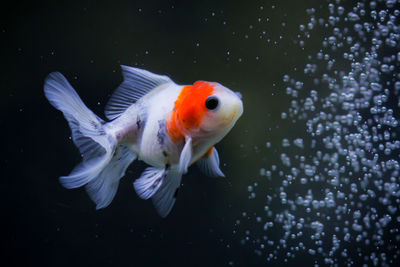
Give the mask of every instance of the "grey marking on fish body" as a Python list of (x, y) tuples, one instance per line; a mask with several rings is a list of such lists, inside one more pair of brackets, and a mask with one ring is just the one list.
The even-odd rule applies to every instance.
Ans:
[(157, 140), (160, 145), (164, 145), (165, 133), (165, 120), (159, 120), (159, 129), (157, 133)]
[(136, 125), (137, 125), (137, 129), (140, 130), (142, 128), (143, 124), (143, 122), (142, 122), (140, 117), (138, 115)]

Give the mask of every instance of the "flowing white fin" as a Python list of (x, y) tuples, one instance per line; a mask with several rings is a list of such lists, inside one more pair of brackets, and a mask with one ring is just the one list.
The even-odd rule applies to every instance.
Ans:
[(74, 168), (70, 175), (60, 177), (60, 181), (65, 188), (74, 188), (82, 186), (90, 182), (101, 174), (103, 170), (111, 160), (116, 146), (116, 141), (114, 137), (106, 133), (103, 127), (104, 122), (86, 107), (76, 92), (61, 73), (56, 72), (50, 74), (46, 79), (44, 86), (44, 91), (45, 95), (51, 104), (57, 109), (63, 112), (64, 116), (68, 122), (72, 132), (72, 138), (75, 144), (79, 149), (83, 157), (83, 162)]
[(152, 196), (152, 200), (158, 214), (163, 218), (167, 216), (170, 212), (175, 202), (176, 198), (177, 191), (180, 186), (182, 174), (178, 171), (173, 169), (169, 169), (167, 175), (163, 180), (162, 184), (158, 191)]
[(225, 176), (219, 167), (220, 162), (218, 153), (215, 147), (214, 146), (211, 155), (207, 156), (208, 155), (203, 156), (197, 163), (197, 165), (204, 174), (211, 177), (219, 177), (217, 176), (225, 177)]
[(145, 70), (127, 66), (121, 65), (124, 80), (118, 88), (114, 92), (106, 106), (105, 110), (105, 114), (108, 119), (112, 120), (118, 117), (130, 106), (147, 93), (163, 84), (174, 82), (167, 76), (157, 75)]
[(163, 182), (164, 179), (167, 175), (167, 170), (163, 169), (159, 169), (151, 167), (149, 167), (142, 173), (141, 177), (134, 182), (134, 186), (135, 190), (140, 198), (144, 199), (148, 199), (152, 197), (157, 191), (160, 187)]
[(179, 167), (179, 172), (183, 174), (187, 173), (189, 165), (191, 161), (192, 157), (192, 138), (187, 136), (185, 139), (185, 144), (180, 156)]
[(99, 175), (89, 182), (85, 187), (90, 197), (96, 204), (96, 209), (99, 209), (107, 207), (113, 199), (118, 189), (119, 181), (125, 174), (126, 170), (133, 160), (134, 161), (137, 155), (130, 151), (128, 147), (120, 145), (116, 149), (114, 155), (108, 164), (104, 168)]
[(45, 82), (44, 89), (45, 95), (51, 104), (57, 109), (61, 111), (68, 122), (72, 132), (72, 138), (75, 144), (79, 149), (85, 160), (87, 160), (104, 155), (105, 154), (113, 149), (113, 140), (105, 132), (103, 128), (104, 121), (102, 120), (86, 107), (76, 92), (61, 73), (55, 72), (48, 75)]
[(102, 170), (107, 164), (111, 159), (111, 154), (107, 153), (102, 156), (94, 158), (88, 160), (84, 160), (74, 168), (68, 176), (60, 176), (60, 182), (64, 187), (69, 189), (76, 188), (83, 186), (91, 181), (96, 177), (97, 177)]

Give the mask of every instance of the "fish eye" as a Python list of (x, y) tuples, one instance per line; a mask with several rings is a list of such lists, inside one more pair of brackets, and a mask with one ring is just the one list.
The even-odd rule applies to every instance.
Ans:
[(218, 106), (219, 105), (219, 101), (217, 97), (215, 96), (211, 96), (209, 97), (208, 97), (205, 103), (205, 105), (207, 109), (213, 111), (211, 110), (215, 110)]

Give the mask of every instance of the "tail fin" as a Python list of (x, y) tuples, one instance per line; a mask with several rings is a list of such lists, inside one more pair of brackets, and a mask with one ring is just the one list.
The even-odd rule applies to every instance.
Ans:
[[(60, 181), (63, 186), (67, 188), (76, 188), (87, 184), (87, 190), (93, 201), (97, 204), (97, 208), (102, 208), (108, 205), (113, 198), (117, 189), (119, 180), (125, 173), (126, 168), (137, 157), (128, 150), (120, 150), (116, 154), (117, 141), (115, 137), (107, 133), (103, 126), (105, 122), (87, 108), (76, 92), (61, 73), (56, 72), (50, 74), (46, 79), (44, 87), (45, 94), (50, 103), (57, 109), (63, 112), (64, 116), (68, 122), (72, 132), (72, 138), (75, 144), (79, 149), (83, 157), (83, 161), (73, 169), (70, 175), (60, 177)], [(120, 161), (121, 157), (129, 156)]]

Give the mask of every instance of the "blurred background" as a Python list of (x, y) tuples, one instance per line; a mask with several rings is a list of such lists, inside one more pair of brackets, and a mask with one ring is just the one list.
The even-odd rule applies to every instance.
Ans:
[[(282, 138), (292, 140), (300, 136), (306, 145), (313, 139), (306, 134), (305, 122), (298, 123), (295, 118), (285, 119), (292, 102), (287, 93), (284, 75), (312, 85), (299, 90), (299, 98), (315, 89), (321, 97), (328, 94), (328, 86), (312, 83), (314, 77), (306, 76), (303, 68), (323, 49), (322, 42), (328, 38), (326, 27), (313, 27), (311, 36), (303, 33), (300, 25), (307, 25), (311, 15), (328, 20), (330, 13), (329, 1), (287, 1), (228, 1), (80, 1), (75, 3), (55, 1), (33, 1), (0, 10), (2, 20), (0, 31), (3, 42), (1, 72), (1, 121), (3, 154), (0, 167), (5, 171), (0, 183), (0, 193), (4, 209), (2, 213), (2, 241), (4, 257), (14, 265), (32, 266), (99, 265), (157, 266), (170, 264), (176, 266), (204, 266), (245, 265), (324, 264), (324, 253), (296, 253), (294, 258), (282, 244), (282, 228), (268, 234), (268, 240), (275, 240), (269, 250), (260, 245), (265, 219), (261, 215), (269, 197), (278, 198), (283, 175), (264, 176), (268, 169), (280, 170), (285, 165), (281, 160)], [(43, 94), (43, 81), (50, 72), (59, 71), (64, 74), (89, 108), (104, 119), (104, 107), (113, 91), (122, 81), (120, 64), (140, 67), (155, 73), (167, 75), (178, 84), (190, 84), (197, 80), (216, 81), (243, 95), (244, 114), (230, 133), (217, 145), (225, 178), (205, 178), (194, 166), (183, 178), (183, 185), (172, 212), (164, 220), (157, 215), (150, 201), (142, 201), (135, 193), (132, 184), (146, 166), (137, 162), (131, 165), (121, 182), (116, 196), (109, 207), (97, 211), (83, 188), (72, 190), (65, 189), (58, 183), (58, 177), (69, 173), (80, 160), (80, 155), (70, 139), (70, 130), (64, 117), (48, 103)], [(334, 51), (336, 71), (349, 72), (351, 64)], [(347, 12), (357, 5), (352, 0), (339, 3)], [(298, 153), (293, 144), (285, 154)], [(293, 187), (289, 190), (305, 193), (306, 189)], [(320, 77), (324, 73), (338, 74), (329, 69), (320, 72)], [(307, 188), (320, 188), (321, 184), (312, 184)], [(278, 213), (282, 205), (276, 204), (274, 213)], [(315, 153), (306, 147), (302, 153)], [(335, 262), (347, 262), (345, 256)], [(392, 255), (398, 255), (397, 244)], [(355, 250), (350, 256), (358, 258)], [(353, 28), (346, 32), (351, 36)]]

